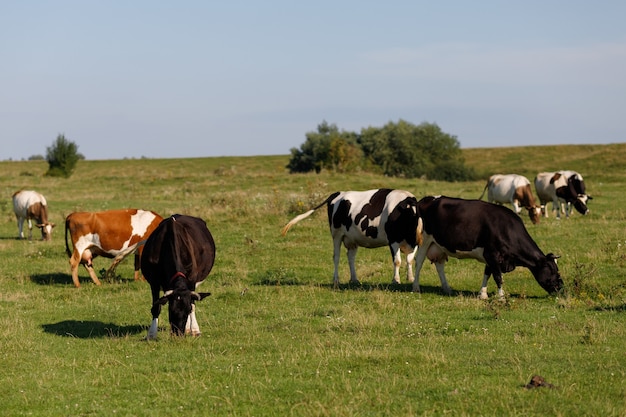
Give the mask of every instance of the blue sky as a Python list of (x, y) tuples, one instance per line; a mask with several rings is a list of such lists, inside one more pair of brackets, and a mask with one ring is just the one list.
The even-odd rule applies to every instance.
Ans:
[(345, 130), (355, 131), (401, 119), (414, 123), (437, 123), (443, 131), (457, 137), (463, 148), (549, 144), (613, 143), (626, 141), (626, 1), (611, 1), (375, 1), (167, 1), (26, 0), (0, 3), (0, 160), (21, 159), (44, 154), (60, 132), (79, 146), (79, 151), (89, 159), (189, 157), (287, 154), (324, 120)]

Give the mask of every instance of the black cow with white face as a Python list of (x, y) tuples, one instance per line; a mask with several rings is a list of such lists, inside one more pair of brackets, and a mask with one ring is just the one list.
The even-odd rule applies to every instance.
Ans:
[[(204, 221), (196, 217), (175, 214), (161, 222), (146, 241), (141, 259), (141, 270), (146, 279), (150, 283), (152, 295), (152, 324), (148, 332), (147, 339), (153, 339), (157, 337), (158, 319), (162, 305), (169, 303), (169, 320), (172, 332), (177, 335), (188, 333), (199, 335), (200, 331), (195, 314), (195, 303), (210, 295), (210, 293), (197, 293), (196, 288), (206, 278), (213, 267), (215, 256), (215, 244), (213, 238)], [(165, 294), (160, 297), (161, 289)]]
[(551, 294), (560, 290), (563, 285), (556, 262), (557, 257), (550, 253), (545, 255), (530, 236), (519, 216), (504, 207), (478, 200), (467, 200), (456, 198), (427, 196), (418, 202), (419, 229), (423, 242), (417, 251), (416, 264), (416, 276), (413, 286), (413, 292), (419, 292), (419, 274), (426, 257), (435, 264), (440, 278), (443, 290), (450, 295), (451, 291), (445, 276), (444, 267), (448, 257), (475, 259), (486, 264), (480, 295), (483, 300), (487, 298), (487, 284), (489, 277), (493, 275), (500, 297), (504, 296), (502, 274), (509, 272), (520, 266), (528, 268), (542, 288)]
[(399, 271), (402, 253), (407, 254), (407, 280), (413, 282), (412, 263), (417, 247), (417, 198), (407, 191), (388, 189), (375, 189), (367, 191), (343, 191), (333, 193), (323, 202), (316, 207), (292, 219), (282, 230), (283, 236), (296, 223), (308, 217), (323, 206), (327, 206), (329, 225), (334, 244), (334, 285), (338, 287), (339, 281), (338, 268), (342, 243), (347, 249), (350, 271), (350, 283), (359, 284), (355, 267), (355, 260), (358, 247), (374, 248), (389, 246), (394, 266), (393, 283), (400, 283)]

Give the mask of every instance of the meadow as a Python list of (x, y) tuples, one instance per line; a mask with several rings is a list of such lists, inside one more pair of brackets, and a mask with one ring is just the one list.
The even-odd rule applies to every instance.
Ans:
[[(287, 174), (288, 155), (279, 156), (81, 161), (70, 179), (44, 177), (48, 165), (43, 161), (0, 161), (0, 390), (0, 407), (3, 416), (61, 416), (167, 416), (179, 413), (189, 416), (410, 416), (414, 415), (497, 416), (625, 416), (626, 406), (626, 144), (475, 149), (464, 149), (466, 163), (481, 173), (485, 180), (457, 183), (387, 177), (368, 173)], [(386, 187), (407, 189), (417, 196), (439, 194), (476, 199), (482, 192), (488, 175), (495, 173), (520, 173), (532, 179), (540, 170), (573, 169), (582, 173), (592, 198), (589, 215), (557, 220), (553, 215), (534, 226), (524, 214), (524, 223), (542, 250), (560, 255), (559, 266), (566, 287), (562, 293), (551, 297), (536, 283), (529, 271), (521, 267), (504, 276), (505, 300), (495, 298), (495, 283), (489, 282), (489, 301), (477, 299), (484, 266), (475, 261), (450, 259), (445, 271), (455, 294), (444, 296), (434, 266), (423, 266), (420, 294), (411, 293), (409, 284), (391, 285), (392, 266), (388, 248), (360, 249), (356, 261), (361, 286), (348, 286), (347, 258), (342, 251), (340, 289), (332, 288), (332, 245), (324, 209), (298, 224), (283, 238), (280, 228), (294, 216), (323, 201), (332, 191)], [(73, 288), (64, 239), (64, 217), (72, 211), (95, 211), (128, 207), (151, 209), (165, 216), (178, 212), (204, 218), (215, 239), (217, 248), (215, 267), (200, 289), (213, 294), (196, 306), (202, 337), (170, 337), (166, 310), (162, 312), (158, 340), (144, 341), (151, 320), (149, 284), (133, 280), (132, 257), (116, 269), (116, 276), (95, 287), (83, 267), (79, 271), (82, 288)], [(19, 240), (10, 195), (20, 189), (36, 189), (47, 197), (52, 221), (57, 223), (50, 242)], [(543, 376), (554, 387), (524, 388), (534, 374)], [(102, 274), (111, 261), (99, 257), (93, 263)]]

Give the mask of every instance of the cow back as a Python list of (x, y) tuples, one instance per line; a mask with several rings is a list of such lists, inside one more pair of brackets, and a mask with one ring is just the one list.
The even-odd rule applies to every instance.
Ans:
[(178, 272), (183, 272), (190, 283), (196, 284), (204, 280), (213, 267), (215, 256), (215, 245), (214, 240), (204, 221), (196, 217), (176, 214), (163, 220), (146, 241), (141, 260), (141, 269), (143, 274), (151, 284), (158, 284), (165, 288), (169, 280)]
[(419, 214), (422, 218), (424, 231), (433, 236), (438, 243), (453, 253), (459, 251), (471, 251), (477, 248), (493, 249), (501, 253), (514, 252), (524, 258), (532, 259), (536, 259), (544, 255), (528, 233), (520, 217), (510, 210), (504, 207), (487, 203), (480, 200), (468, 200), (446, 197), (426, 197), (418, 203)]

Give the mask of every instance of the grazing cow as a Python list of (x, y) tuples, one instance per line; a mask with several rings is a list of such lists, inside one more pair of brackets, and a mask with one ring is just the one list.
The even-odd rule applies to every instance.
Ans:
[(525, 208), (529, 213), (529, 217), (533, 224), (537, 224), (541, 216), (541, 207), (537, 206), (531, 188), (530, 182), (525, 176), (514, 174), (503, 175), (497, 174), (490, 177), (479, 199), (483, 198), (485, 191), (488, 191), (488, 202), (501, 204), (508, 203), (512, 204), (514, 210), (518, 215), (521, 211), (521, 207)]
[[(154, 212), (136, 209), (124, 209), (98, 212), (74, 212), (67, 216), (65, 223), (65, 235), (66, 251), (70, 259), (72, 278), (75, 286), (80, 287), (78, 276), (78, 265), (83, 263), (95, 285), (101, 284), (94, 271), (92, 261), (98, 255), (114, 259), (110, 271), (127, 255), (135, 251), (135, 271), (134, 278), (139, 280), (140, 260), (142, 249), (140, 243), (149, 236), (162, 220), (161, 216)], [(73, 251), (70, 251), (68, 240), (68, 232), (70, 233)]]
[(339, 283), (338, 268), (339, 264), (341, 243), (346, 247), (350, 270), (350, 283), (358, 284), (355, 266), (355, 260), (358, 247), (375, 248), (389, 245), (394, 266), (393, 283), (400, 283), (399, 270), (401, 263), (401, 251), (407, 255), (407, 280), (413, 282), (412, 263), (417, 247), (417, 198), (407, 191), (387, 189), (375, 189), (367, 191), (346, 191), (333, 193), (326, 200), (316, 207), (292, 219), (282, 230), (283, 237), (293, 225), (309, 216), (322, 206), (327, 205), (329, 225), (334, 244), (334, 284), (336, 288)]
[(574, 171), (559, 171), (557, 172), (544, 172), (537, 175), (534, 181), (536, 190), (541, 204), (543, 215), (548, 218), (548, 213), (546, 206), (548, 202), (552, 202), (553, 210), (557, 210), (557, 218), (559, 218), (562, 211), (561, 202), (564, 205), (566, 217), (569, 217), (572, 205), (581, 214), (586, 215), (589, 211), (587, 205), (587, 201), (592, 199), (591, 195), (586, 194), (585, 184), (581, 175)]
[(48, 221), (48, 207), (45, 197), (41, 194), (35, 191), (25, 190), (14, 192), (12, 196), (14, 212), (16, 216), (18, 224), (18, 238), (24, 239), (23, 226), (25, 219), (28, 223), (29, 233), (29, 240), (32, 240), (32, 224), (31, 220), (35, 220), (37, 228), (41, 228), (42, 240), (49, 241), (51, 237), (52, 230), (55, 224)]
[(519, 265), (529, 269), (539, 284), (549, 293), (553, 293), (561, 289), (563, 285), (556, 262), (556, 257), (551, 253), (545, 255), (529, 235), (520, 217), (503, 207), (478, 200), (465, 200), (456, 198), (428, 196), (418, 202), (419, 225), (418, 230), (422, 235), (423, 242), (418, 249), (416, 259), (416, 276), (413, 285), (413, 292), (419, 292), (419, 274), (426, 256), (435, 264), (444, 291), (450, 295), (451, 291), (445, 276), (444, 267), (448, 257), (475, 259), (486, 264), (482, 286), (480, 292), (480, 298), (487, 299), (487, 281), (492, 274), (498, 288), (498, 295), (503, 298), (502, 281), (502, 274), (512, 271)]
[[(162, 305), (169, 303), (169, 320), (172, 333), (180, 336), (185, 332), (200, 336), (200, 331), (195, 314), (195, 303), (210, 295), (210, 293), (197, 293), (196, 288), (206, 278), (213, 267), (215, 256), (215, 244), (213, 238), (204, 221), (200, 218), (176, 214), (160, 222), (161, 223), (146, 241), (141, 262), (141, 269), (151, 287), (152, 299), (152, 323), (146, 339), (153, 339), (157, 337), (158, 321)], [(165, 295), (159, 297), (161, 288)]]

